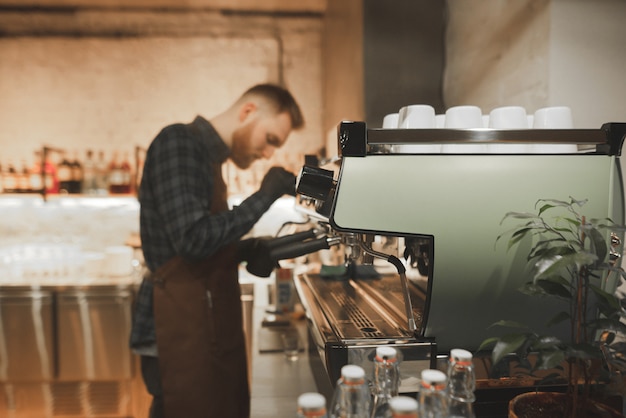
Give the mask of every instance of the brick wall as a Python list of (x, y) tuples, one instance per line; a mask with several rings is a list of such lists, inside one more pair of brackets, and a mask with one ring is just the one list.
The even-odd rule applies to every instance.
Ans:
[[(322, 14), (315, 12), (272, 13), (240, 12), (223, 13), (211, 10), (107, 10), (99, 9), (44, 11), (13, 9), (0, 10), (0, 95), (0, 163), (6, 164), (10, 160), (20, 166), (23, 159), (30, 165), (36, 148), (46, 144), (83, 155), (86, 148), (103, 149), (109, 158), (114, 150), (132, 153), (135, 146), (146, 146), (165, 124), (190, 121), (199, 114), (208, 118), (222, 110), (251, 85), (260, 82), (282, 82), (291, 89), (303, 108), (307, 124), (303, 131), (294, 133), (285, 148), (276, 154), (275, 159), (295, 169), (300, 165), (303, 153), (317, 153), (323, 145), (322, 127), (321, 46)], [(259, 170), (267, 169), (262, 163)]]

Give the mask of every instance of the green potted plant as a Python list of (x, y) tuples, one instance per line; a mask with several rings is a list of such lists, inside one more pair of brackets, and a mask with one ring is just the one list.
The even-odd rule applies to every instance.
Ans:
[[(546, 416), (581, 417), (593, 416), (592, 388), (600, 387), (626, 370), (626, 345), (623, 341), (626, 327), (622, 321), (626, 316), (624, 308), (615, 294), (603, 290), (601, 284), (611, 274), (619, 275), (619, 282), (626, 279), (625, 271), (613, 262), (607, 237), (618, 238), (607, 233), (615, 230), (621, 235), (625, 229), (609, 220), (586, 219), (580, 212), (586, 201), (571, 199), (567, 201), (545, 199), (539, 200), (536, 205), (537, 213), (508, 212), (504, 217), (502, 223), (513, 218), (520, 222), (512, 229), (497, 237), (496, 242), (508, 236), (508, 248), (518, 247), (521, 242), (532, 242), (527, 257), (533, 278), (519, 290), (531, 297), (549, 297), (565, 301), (565, 309), (546, 321), (546, 327), (568, 324), (569, 339), (539, 333), (518, 322), (502, 320), (493, 325), (503, 331), (499, 336), (488, 338), (480, 345), (479, 350), (490, 348), (494, 367), (504, 359), (513, 357), (525, 371), (534, 376), (542, 374), (542, 381), (560, 378), (565, 379), (566, 393), (553, 395), (561, 398), (552, 402), (562, 410), (549, 412)], [(510, 416), (524, 417), (523, 413), (517, 411), (519, 399), (513, 399), (509, 407)], [(531, 403), (536, 405), (539, 401), (535, 399)]]

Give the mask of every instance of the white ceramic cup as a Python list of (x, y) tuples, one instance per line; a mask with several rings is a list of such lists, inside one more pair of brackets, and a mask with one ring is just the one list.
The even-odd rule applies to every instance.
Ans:
[[(533, 117), (533, 129), (573, 129), (573, 119), (571, 109), (566, 106), (555, 106), (553, 107), (546, 107), (536, 110)], [(532, 152), (539, 154), (566, 154), (577, 153), (578, 149), (577, 145), (573, 144), (537, 144), (532, 146)]]
[(528, 129), (528, 120), (525, 108), (520, 106), (505, 106), (503, 107), (494, 108), (489, 115), (489, 128), (496, 129)]
[[(436, 129), (435, 115), (435, 111), (433, 107), (429, 105), (420, 104), (403, 106), (399, 111), (399, 116), (398, 129)], [(441, 145), (437, 144), (427, 144), (421, 145), (419, 144), (403, 145), (394, 146), (394, 151), (402, 153), (430, 154), (435, 153), (437, 154), (441, 152)]]
[(547, 107), (539, 109), (534, 113), (533, 124), (533, 128), (538, 129), (573, 129), (573, 120), (571, 110), (568, 106), (556, 106), (554, 107)]
[(401, 108), (399, 111), (399, 118), (398, 127), (401, 129), (433, 129), (436, 127), (435, 122), (435, 111), (433, 107), (429, 105), (410, 105)]
[[(456, 106), (448, 108), (445, 114), (445, 128), (450, 129), (483, 129), (483, 124), (482, 111), (479, 106), (466, 105), (461, 106)], [(469, 144), (444, 144), (442, 147), (442, 153), (461, 154), (479, 154), (487, 152), (487, 144), (475, 143)]]
[(465, 105), (461, 106), (455, 106), (447, 109), (445, 115), (445, 128), (450, 129), (468, 129), (483, 128), (482, 116), (482, 112), (479, 107), (470, 105)]
[[(528, 120), (525, 108), (520, 106), (505, 106), (494, 108), (489, 115), (489, 128), (501, 130), (514, 129), (528, 129)], [(531, 146), (526, 144), (520, 144), (516, 143), (506, 144), (495, 143), (493, 144), (488, 144), (488, 149), (489, 153), (502, 154), (523, 154), (531, 152)]]
[(382, 128), (385, 129), (394, 129), (398, 128), (399, 114), (400, 113), (391, 113), (384, 116), (383, 121)]
[(435, 127), (438, 128), (444, 128), (445, 126), (445, 114), (436, 114), (435, 117)]

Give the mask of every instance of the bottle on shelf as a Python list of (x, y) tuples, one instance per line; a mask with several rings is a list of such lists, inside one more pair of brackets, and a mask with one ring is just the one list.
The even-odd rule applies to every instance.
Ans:
[(27, 165), (26, 161), (22, 161), (22, 169), (17, 173), (16, 182), (16, 193), (31, 193), (30, 182), (30, 170)]
[(365, 373), (364, 369), (356, 365), (344, 365), (341, 370), (341, 376), (337, 382), (329, 410), (331, 418), (361, 418), (369, 416), (370, 412), (370, 390), (365, 378)]
[(43, 171), (45, 175), (45, 184), (42, 184), (42, 160), (41, 151), (35, 151), (35, 161), (31, 170), (31, 187), (34, 192), (40, 193), (44, 187), (47, 194), (58, 194), (60, 188), (57, 169), (56, 165), (51, 161), (49, 155), (46, 156), (46, 159), (43, 165)]
[(446, 418), (448, 413), (447, 375), (439, 370), (427, 369), (421, 372), (421, 383), (419, 393), (419, 418)]
[(129, 153), (125, 152), (122, 160), (120, 166), (122, 173), (122, 185), (120, 193), (127, 193), (125, 194), (131, 193), (133, 180), (132, 175), (132, 170), (131, 165), (129, 159)]
[(59, 185), (59, 193), (71, 193), (72, 177), (72, 167), (70, 162), (67, 158), (65, 152), (62, 152), (59, 162), (57, 165), (57, 174)]
[(17, 189), (17, 171), (10, 160), (7, 165), (6, 173), (3, 173), (3, 188), (5, 193), (16, 193)]
[(394, 396), (389, 402), (391, 417), (394, 418), (418, 418), (418, 411), (419, 405), (416, 399), (406, 396)]
[(96, 163), (94, 159), (93, 150), (88, 149), (83, 163), (83, 171), (82, 192), (88, 194), (96, 194), (98, 189), (97, 184), (97, 170)]
[(372, 392), (373, 395), (372, 418), (387, 418), (391, 417), (391, 411), (389, 402), (393, 397), (398, 396), (399, 383), (400, 381), (398, 358), (396, 349), (388, 346), (381, 346), (376, 348), (376, 355), (374, 359), (374, 370)]
[(454, 417), (475, 418), (475, 414), (473, 408), (473, 403), (475, 400), (475, 388), (476, 380), (472, 353), (463, 349), (452, 349), (449, 356), (447, 375), (448, 382), (449, 410), (449, 416)]
[(123, 181), (123, 174), (121, 168), (120, 162), (118, 161), (119, 157), (117, 152), (114, 152), (108, 166), (108, 183), (109, 193), (114, 194), (122, 193), (120, 191), (122, 187)]
[(70, 193), (77, 194), (81, 193), (82, 189), (83, 177), (83, 167), (79, 160), (78, 154), (77, 150), (74, 154), (73, 158), (70, 162), (71, 174), (70, 189)]
[(326, 407), (326, 399), (320, 393), (312, 392), (304, 393), (299, 396), (297, 402), (297, 418), (328, 418)]
[(107, 195), (109, 188), (108, 165), (105, 159), (104, 151), (100, 150), (98, 153), (98, 158), (96, 162), (96, 174), (97, 194), (102, 195)]

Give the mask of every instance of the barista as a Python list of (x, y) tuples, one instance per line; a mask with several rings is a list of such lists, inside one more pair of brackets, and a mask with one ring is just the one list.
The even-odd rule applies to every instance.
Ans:
[(144, 255), (150, 274), (142, 281), (137, 298), (130, 341), (131, 348), (141, 356), (142, 375), (148, 391), (153, 398), (149, 417), (248, 417), (250, 407), (245, 345), (238, 278), (238, 262), (245, 261), (262, 266), (272, 262), (262, 253), (255, 252), (249, 239), (244, 247), (238, 243), (275, 200), (285, 194), (295, 195), (295, 176), (282, 168), (272, 167), (265, 176), (259, 190), (231, 210), (227, 204), (227, 189), (222, 177), (222, 164), (229, 159), (239, 168), (246, 169), (257, 159), (271, 157), (276, 149), (283, 145), (291, 131), (302, 127), (304, 123), (300, 108), (288, 90), (272, 84), (261, 84), (250, 88), (230, 107), (209, 120), (198, 115), (191, 123), (166, 126), (155, 138), (147, 151), (139, 194), (140, 208), (140, 231)]

